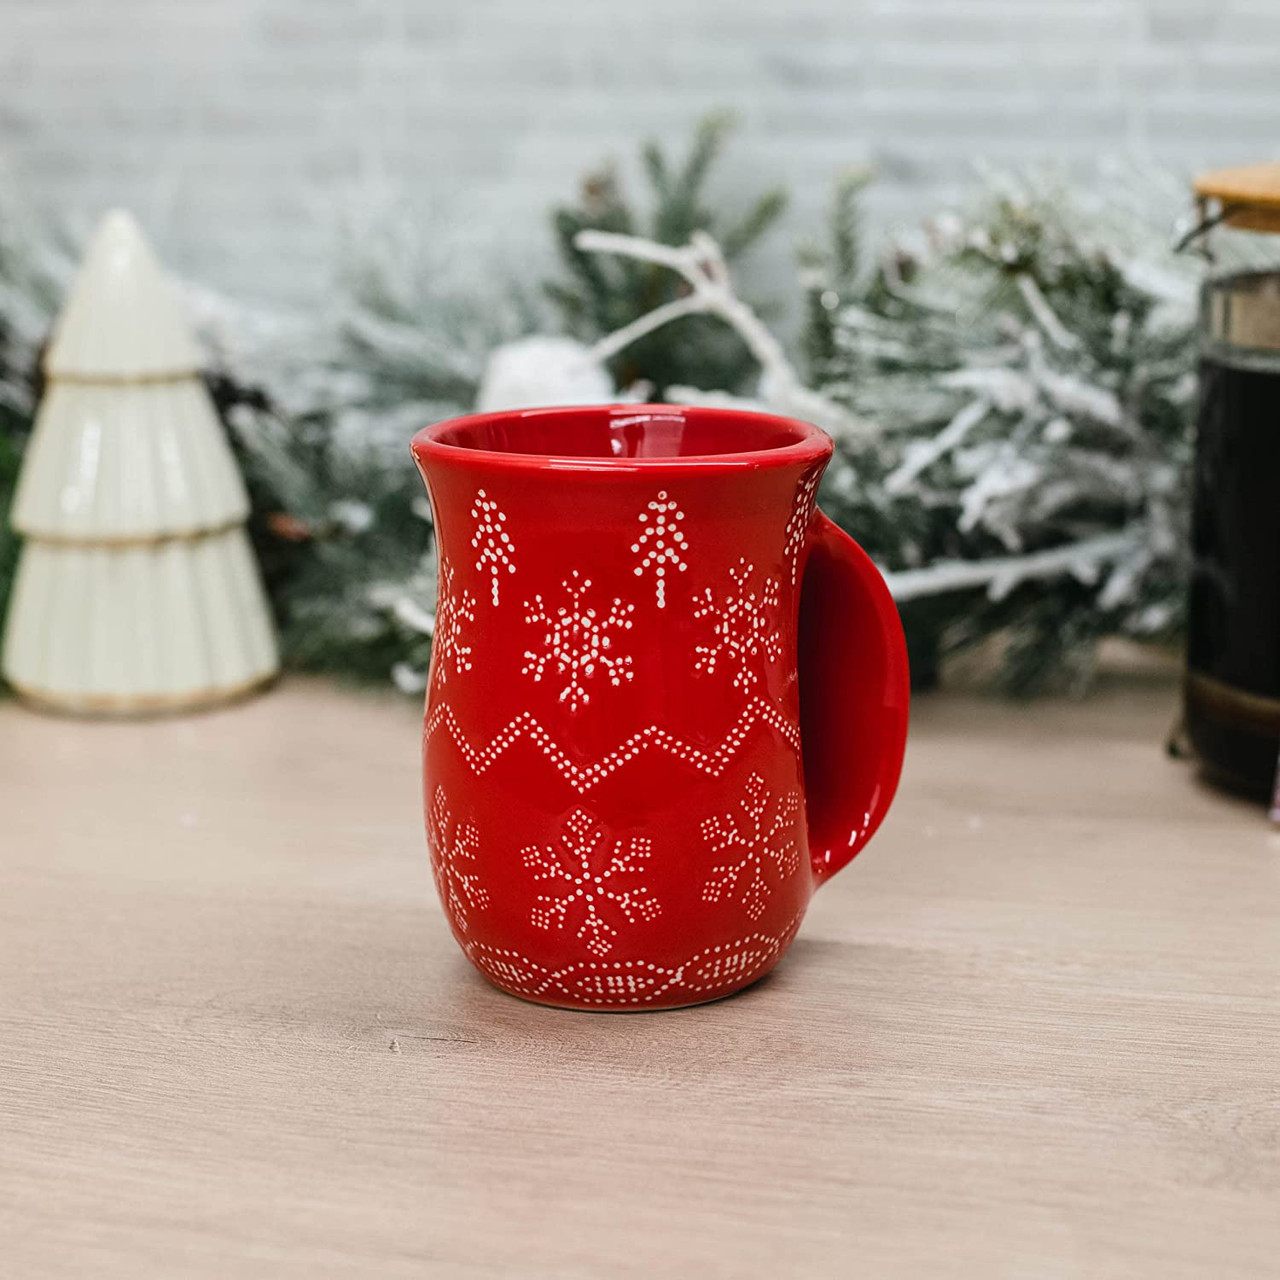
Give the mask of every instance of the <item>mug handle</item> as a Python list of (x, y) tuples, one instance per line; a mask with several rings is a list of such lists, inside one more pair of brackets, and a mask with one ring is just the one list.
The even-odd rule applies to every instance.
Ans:
[(799, 627), (799, 685), (803, 766), (812, 868), (819, 884), (831, 877), (858, 854), (881, 823), (897, 789), (905, 749), (909, 701), (909, 672), (904, 634), (896, 606), (883, 577), (861, 547), (820, 511), (816, 511), (802, 584)]

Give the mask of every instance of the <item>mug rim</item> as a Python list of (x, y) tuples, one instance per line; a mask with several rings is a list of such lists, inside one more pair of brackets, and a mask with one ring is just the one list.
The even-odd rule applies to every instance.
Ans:
[[(816, 425), (797, 418), (753, 410), (708, 405), (607, 403), (587, 405), (544, 406), (462, 415), (428, 425), (413, 435), (410, 450), (417, 461), (429, 458), (520, 469), (623, 472), (680, 469), (720, 471), (769, 468), (828, 459), (834, 447), (831, 438)], [(495, 424), (548, 416), (602, 419), (606, 422), (679, 418), (753, 426), (789, 436), (784, 443), (725, 452), (645, 457), (615, 457), (607, 455), (528, 453), (451, 443), (441, 437), (460, 432), (479, 432)]]

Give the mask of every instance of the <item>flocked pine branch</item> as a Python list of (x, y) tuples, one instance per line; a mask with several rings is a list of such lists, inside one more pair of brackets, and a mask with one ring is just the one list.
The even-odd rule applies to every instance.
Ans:
[(780, 389), (801, 389), (801, 383), (781, 344), (753, 312), (734, 292), (725, 260), (718, 244), (705, 232), (695, 231), (686, 246), (672, 247), (634, 236), (589, 230), (578, 233), (574, 244), (583, 251), (616, 255), (663, 266), (682, 276), (692, 290), (688, 295), (645, 314), (619, 330), (598, 340), (591, 349), (592, 356), (603, 363), (644, 335), (686, 314), (716, 314), (738, 332), (764, 374), (772, 379)]
[(886, 573), (886, 580), (895, 599), (900, 603), (981, 587), (994, 602), (1001, 600), (1025, 583), (1069, 574), (1085, 584), (1096, 583), (1104, 567), (1132, 553), (1137, 545), (1134, 533), (1123, 532), (1115, 535), (1101, 535), (1044, 551), (1014, 556), (997, 556), (976, 560), (940, 561), (922, 569)]
[[(659, 245), (686, 246), (698, 232), (713, 236), (726, 263), (740, 259), (776, 224), (788, 201), (782, 188), (767, 189), (736, 209), (725, 209), (711, 188), (711, 176), (733, 127), (733, 115), (718, 111), (697, 122), (688, 150), (680, 157), (652, 140), (641, 151), (641, 171), (647, 188), (634, 200), (612, 164), (586, 175), (577, 200), (554, 210), (553, 225), (562, 271), (545, 289), (559, 310), (563, 331), (584, 344), (629, 325), (647, 313), (681, 301), (682, 279), (657, 262), (631, 257), (604, 258), (579, 248), (576, 237), (585, 230), (639, 237)], [(734, 329), (706, 319), (697, 307), (679, 306), (666, 313), (663, 325), (636, 334), (622, 353), (607, 363), (617, 387), (626, 393), (643, 383), (664, 394), (670, 386), (687, 384), (737, 393), (753, 372), (753, 359)]]
[[(1113, 532), (1086, 531), (1050, 546), (1009, 554), (1022, 536), (1001, 512), (1015, 495), (1041, 499), (1046, 508), (1075, 497), (1078, 487), (1045, 485), (1037, 496), (1043, 474), (1006, 441), (1004, 458), (987, 446), (960, 464), (953, 486), (960, 532), (973, 532), (985, 523), (998, 538), (983, 554), (962, 558), (941, 558), (917, 568), (885, 566), (891, 591), (901, 603), (978, 590), (999, 603), (1023, 585), (1065, 576), (1090, 584), (1097, 582), (1106, 566), (1133, 560), (1150, 542), (1152, 513), (1140, 507)], [(880, 459), (897, 454), (897, 462), (882, 475), (879, 486), (887, 501), (930, 486), (922, 477), (963, 449), (967, 438), (990, 416), (1018, 412), (1026, 424), (1037, 411), (1045, 414), (1047, 435), (1071, 435), (1067, 416), (1092, 417), (1095, 429), (1111, 429), (1131, 443), (1143, 437), (1110, 389), (1048, 367), (1033, 334), (1019, 341), (987, 343), (986, 352), (1004, 355), (1013, 364), (967, 367), (958, 352), (950, 369), (929, 371), (940, 387), (968, 398), (935, 430), (879, 446)], [(685, 314), (715, 315), (736, 330), (760, 367), (760, 402), (765, 408), (812, 417), (838, 436), (845, 464), (858, 468), (858, 454), (879, 434), (866, 419), (819, 392), (806, 388), (781, 344), (737, 294), (715, 241), (699, 232), (683, 247), (671, 247), (633, 236), (587, 231), (576, 236), (576, 245), (585, 252), (616, 254), (663, 266), (681, 276), (690, 290), (685, 296), (657, 308), (595, 343), (593, 357), (608, 360), (638, 338)], [(1028, 324), (1058, 352), (1076, 354), (1083, 344), (1058, 316), (1032, 273), (1025, 269), (1017, 273), (1015, 288), (1027, 308)], [(1108, 478), (1119, 492), (1133, 487), (1123, 462), (1103, 454), (1075, 462), (1096, 489), (1105, 490)]]
[[(598, 360), (608, 359), (642, 337), (684, 315), (697, 314), (716, 316), (738, 334), (759, 367), (761, 394), (776, 411), (807, 417), (844, 438), (862, 435), (873, 428), (836, 403), (807, 390), (781, 344), (751, 307), (735, 293), (725, 259), (716, 241), (705, 233), (696, 231), (687, 245), (675, 247), (633, 236), (585, 230), (575, 237), (575, 244), (582, 252), (611, 254), (662, 266), (682, 276), (691, 291), (686, 296), (657, 308), (598, 340), (590, 352)], [(686, 399), (704, 399), (695, 389), (679, 388)], [(713, 401), (725, 393), (709, 393)]]

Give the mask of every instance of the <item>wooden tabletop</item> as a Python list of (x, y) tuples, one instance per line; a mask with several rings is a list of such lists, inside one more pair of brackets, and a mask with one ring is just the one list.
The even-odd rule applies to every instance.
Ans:
[(1016, 704), (943, 696), (918, 701), (901, 798), (871, 850), (816, 897), (793, 951), (771, 978), (730, 1001), (667, 1014), (583, 1014), (532, 1007), (488, 987), (453, 946), (434, 898), (420, 825), (417, 713), (409, 705), (304, 682), (208, 717), (124, 726), (42, 718), (9, 703), (0, 710), (0, 1272), (9, 1277), (651, 1277), (1261, 1277), (1280, 1267), (1280, 845), (1260, 811), (1209, 791), (1160, 750), (1177, 705), (1173, 684), (1162, 679), (1113, 684), (1085, 703)]

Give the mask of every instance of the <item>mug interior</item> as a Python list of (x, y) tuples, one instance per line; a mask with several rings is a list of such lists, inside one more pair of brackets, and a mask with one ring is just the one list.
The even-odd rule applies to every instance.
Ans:
[(423, 431), (415, 444), (429, 442), (451, 448), (487, 453), (571, 460), (615, 459), (620, 460), (716, 458), (759, 454), (825, 444), (824, 434), (810, 424), (774, 416), (734, 410), (663, 405), (649, 406), (618, 405), (530, 410), (470, 416), (438, 424)]

